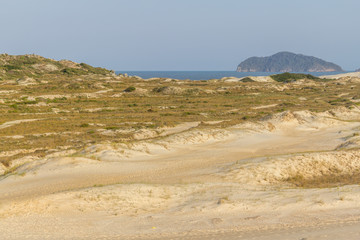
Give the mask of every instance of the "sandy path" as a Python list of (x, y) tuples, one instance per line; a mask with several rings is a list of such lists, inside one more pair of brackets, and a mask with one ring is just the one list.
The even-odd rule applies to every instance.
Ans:
[[(264, 224), (258, 221), (251, 220), (247, 223), (243, 221), (238, 222), (239, 226), (232, 226), (234, 229), (228, 228), (222, 229), (197, 215), (193, 215), (175, 220), (176, 216), (164, 216), (163, 222), (167, 222), (167, 227), (164, 231), (158, 223), (150, 218), (111, 216), (100, 213), (96, 214), (72, 214), (68, 213), (54, 216), (30, 214), (25, 216), (0, 219), (1, 231), (0, 235), (1, 239), (132, 239), (136, 240), (153, 239), (163, 240), (168, 239), (187, 239), (191, 240), (212, 239), (236, 240), (234, 239), (287, 240), (293, 239), (300, 240), (325, 240), (329, 239), (346, 240), (358, 240), (360, 235), (360, 220), (346, 219), (334, 221), (328, 221), (318, 222), (310, 220), (306, 217), (301, 219), (302, 224)], [(183, 228), (183, 231), (178, 231), (179, 228)], [(275, 213), (271, 216), (275, 219)], [(198, 228), (199, 224), (204, 228)]]
[[(288, 240), (292, 239), (297, 240), (326, 240), (330, 239), (343, 240), (356, 240), (360, 239), (360, 222), (356, 222), (352, 223), (340, 223), (323, 225), (308, 227), (295, 227), (282, 229), (266, 230), (251, 231), (227, 232), (223, 232), (207, 233), (201, 234), (201, 233), (188, 236), (170, 237), (175, 240), (180, 239), (198, 240), (202, 239), (215, 240), (221, 239), (226, 240), (240, 240), (244, 239), (249, 240), (267, 240), (284, 239)], [(146, 239), (157, 239), (162, 240), (169, 239), (169, 237), (159, 238), (155, 237), (153, 238), (143, 238)]]
[(2, 129), (14, 126), (14, 125), (19, 124), (26, 122), (31, 122), (40, 120), (42, 119), (25, 119), (23, 120), (17, 120), (6, 122), (0, 125), (0, 129)]

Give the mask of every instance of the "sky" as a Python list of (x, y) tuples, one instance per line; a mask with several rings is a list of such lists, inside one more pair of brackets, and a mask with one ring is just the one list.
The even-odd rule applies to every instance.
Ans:
[(360, 0), (354, 0), (60, 0), (0, 0), (0, 52), (14, 55), (35, 54), (58, 60), (67, 59), (115, 70), (144, 71), (197, 71), (233, 71), (241, 61), (253, 56), (268, 56), (281, 51), (288, 51), (318, 57), (338, 64), (346, 70), (353, 70), (360, 67), (360, 33), (359, 29), (360, 17)]

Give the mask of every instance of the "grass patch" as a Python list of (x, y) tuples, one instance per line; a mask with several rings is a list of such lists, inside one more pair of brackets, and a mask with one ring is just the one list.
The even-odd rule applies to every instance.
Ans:
[(241, 81), (246, 83), (249, 82), (256, 82), (249, 77), (244, 77), (246, 78), (241, 79)]
[(360, 184), (360, 171), (356, 171), (355, 173), (351, 174), (344, 174), (336, 175), (338, 174), (328, 175), (324, 175), (317, 177), (309, 178), (305, 178), (301, 175), (299, 174), (293, 177), (286, 179), (285, 182), (289, 183), (297, 187), (306, 188), (323, 188), (338, 187), (347, 185)]

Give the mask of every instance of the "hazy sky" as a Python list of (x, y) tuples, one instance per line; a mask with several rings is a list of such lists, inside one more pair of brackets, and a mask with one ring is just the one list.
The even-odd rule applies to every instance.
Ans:
[(234, 70), (240, 62), (251, 56), (266, 56), (283, 50), (311, 55), (335, 62), (347, 70), (353, 70), (360, 67), (360, 33), (359, 29), (360, 17), (360, 0), (354, 0), (0, 0), (0, 52), (11, 54), (33, 53), (58, 60), (69, 59), (78, 62), (83, 62), (116, 70)]

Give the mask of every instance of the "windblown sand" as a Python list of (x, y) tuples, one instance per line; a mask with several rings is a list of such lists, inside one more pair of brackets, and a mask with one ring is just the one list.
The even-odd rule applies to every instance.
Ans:
[[(197, 122), (184, 124), (158, 132), (143, 132), (138, 135), (138, 141), (130, 145), (122, 144), (108, 144), (94, 145), (80, 152), (57, 153), (36, 161), (30, 159), (12, 163), (19, 166), (17, 175), (5, 175), (0, 182), (0, 239), (7, 239), (360, 239), (360, 187), (356, 181), (345, 184), (335, 183), (337, 187), (325, 185), (300, 188), (294, 183), (329, 176), (350, 176), (360, 173), (360, 152), (358, 148), (360, 124), (360, 109), (351, 110), (341, 109), (317, 114), (306, 111), (278, 113), (258, 122), (249, 122), (226, 129), (200, 129)], [(146, 141), (151, 134), (159, 136)]]

